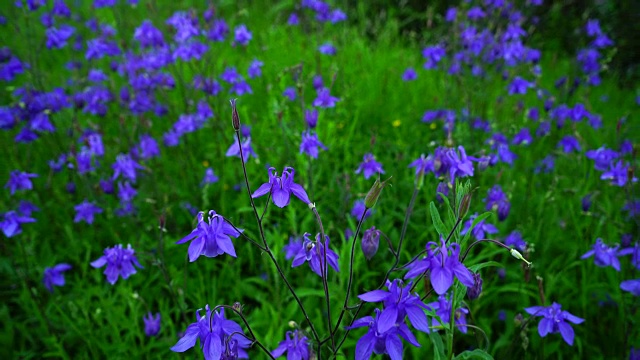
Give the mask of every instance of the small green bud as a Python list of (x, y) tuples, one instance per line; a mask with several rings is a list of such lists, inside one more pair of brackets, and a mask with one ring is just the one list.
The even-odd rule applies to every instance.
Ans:
[(240, 129), (240, 121), (238, 113), (236, 107), (236, 99), (231, 99), (230, 101), (232, 108), (232, 126), (237, 133)]
[(373, 208), (377, 202), (382, 190), (387, 184), (392, 177), (389, 177), (386, 181), (380, 182), (379, 178), (375, 180), (374, 184), (367, 194), (365, 198), (365, 208), (369, 209)]
[(472, 193), (468, 193), (463, 196), (458, 211), (458, 218), (462, 219), (463, 218), (465, 217), (469, 210), (472, 197)]
[(518, 251), (512, 248), (510, 251), (511, 255), (515, 258), (524, 261), (529, 266), (531, 266), (531, 262), (530, 262), (523, 257)]

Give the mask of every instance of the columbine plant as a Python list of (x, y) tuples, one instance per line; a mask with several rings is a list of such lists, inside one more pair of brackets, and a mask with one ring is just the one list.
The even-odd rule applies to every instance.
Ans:
[[(470, 249), (480, 243), (494, 243), (508, 250), (514, 257), (524, 260), (518, 251), (493, 239), (484, 239), (484, 232), (492, 233), (491, 225), (483, 224), (489, 213), (474, 216), (460, 229), (471, 204), (471, 187), (456, 183), (451, 201), (444, 193), (443, 198), (449, 214), (446, 224), (441, 220), (433, 201), (430, 206), (431, 216), (440, 239), (438, 243), (427, 241), (426, 249), (404, 265), (399, 264), (403, 241), (417, 195), (422, 186), (425, 171), (429, 170), (452, 182), (458, 177), (473, 175), (473, 164), (463, 149), (439, 149), (435, 157), (425, 158), (426, 164), (411, 164), (417, 169), (414, 190), (397, 245), (380, 230), (373, 227), (366, 231), (361, 241), (362, 254), (358, 255), (356, 249), (363, 222), (370, 214), (390, 180), (376, 180), (360, 205), (361, 209), (351, 212), (359, 220), (350, 248), (346, 291), (339, 308), (329, 282), (329, 266), (339, 274), (339, 256), (331, 248), (319, 212), (302, 185), (294, 181), (295, 170), (287, 165), (279, 176), (274, 167), (268, 168), (269, 180), (253, 191), (247, 175), (247, 149), (238, 145), (237, 154), (241, 161), (246, 191), (257, 223), (259, 240), (253, 239), (225, 218), (211, 210), (206, 219), (204, 211), (199, 213), (197, 228), (176, 243), (191, 241), (188, 251), (189, 260), (193, 263), (201, 254), (211, 258), (226, 253), (234, 257), (236, 253), (231, 238), (243, 237), (268, 256), (295, 301), (304, 320), (304, 327), (291, 322), (296, 331), (286, 333), (286, 337), (275, 350), (269, 351), (253, 332), (240, 304), (218, 306), (212, 310), (207, 306), (205, 315), (197, 314), (197, 321), (188, 326), (183, 337), (172, 347), (173, 351), (182, 352), (194, 346), (198, 339), (206, 359), (223, 359), (247, 356), (248, 349), (255, 345), (272, 358), (287, 354), (287, 358), (307, 359), (341, 355), (340, 350), (350, 332), (362, 328), (368, 328), (356, 343), (355, 359), (369, 359), (372, 354), (387, 354), (394, 360), (402, 359), (404, 342), (420, 347), (413, 330), (431, 334), (433, 341), (442, 343), (438, 330), (445, 330), (450, 358), (455, 353), (453, 336), (456, 329), (464, 333), (475, 326), (466, 321), (469, 311), (463, 304), (461, 295), (469, 294), (470, 299), (479, 298), (483, 280), (477, 272), (484, 264), (476, 264), (473, 271), (464, 264)], [(283, 250), (294, 268), (308, 262), (311, 270), (321, 278), (326, 318), (321, 322), (314, 322), (270, 247), (270, 240), (266, 234), (263, 221), (271, 200), (279, 209), (291, 205), (291, 194), (304, 202), (315, 217), (319, 230), (314, 239), (308, 232), (300, 238), (292, 237)], [(355, 305), (350, 305), (357, 290), (354, 279), (354, 260), (357, 255), (370, 260), (378, 251), (382, 237), (395, 259), (378, 288), (361, 292)], [(376, 162), (372, 154), (368, 154), (356, 173), (364, 173), (365, 178), (384, 173), (382, 165)], [(234, 99), (232, 102), (232, 125), (236, 135), (235, 144), (242, 144), (241, 124)], [(426, 276), (430, 279), (431, 289), (421, 295), (415, 286)], [(243, 326), (225, 317), (224, 309), (229, 309), (242, 320)], [(266, 195), (267, 201), (260, 215), (254, 199)], [(400, 270), (408, 270), (404, 277), (413, 280), (406, 283), (391, 275)], [(440, 297), (429, 305), (424, 302), (433, 291)], [(490, 202), (506, 202), (506, 197), (496, 196)], [(468, 245), (472, 232), (478, 240)], [(364, 310), (372, 315), (357, 317)], [(381, 307), (372, 309), (370, 304), (380, 303)], [(335, 319), (332, 306), (339, 315)], [(467, 250), (461, 255), (464, 245)]]

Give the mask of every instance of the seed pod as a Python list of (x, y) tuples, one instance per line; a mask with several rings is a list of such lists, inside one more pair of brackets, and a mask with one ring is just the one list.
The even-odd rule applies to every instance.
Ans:
[(371, 258), (375, 255), (377, 251), (379, 246), (380, 230), (375, 229), (375, 227), (372, 227), (364, 232), (364, 235), (361, 244), (364, 255), (367, 260), (371, 260)]
[(230, 101), (232, 108), (232, 126), (237, 133), (240, 129), (240, 121), (239, 116), (237, 112), (236, 105), (236, 99), (231, 99)]

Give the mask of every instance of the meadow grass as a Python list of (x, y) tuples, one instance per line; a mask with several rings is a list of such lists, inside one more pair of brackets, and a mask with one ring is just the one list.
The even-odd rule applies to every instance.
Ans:
[[(163, 70), (175, 79), (175, 88), (157, 89), (156, 97), (168, 113), (133, 115), (118, 99), (110, 102), (105, 116), (95, 116), (70, 105), (50, 116), (57, 130), (29, 143), (14, 142), (19, 126), (0, 132), (0, 181), (6, 182), (14, 169), (38, 174), (32, 190), (11, 195), (8, 188), (0, 194), (0, 212), (15, 210), (20, 200), (29, 200), (41, 208), (19, 236), (4, 238), (0, 260), (2, 279), (0, 350), (3, 358), (178, 358), (170, 350), (202, 306), (240, 302), (252, 328), (266, 348), (274, 350), (293, 321), (303, 324), (302, 314), (266, 254), (241, 238), (233, 240), (238, 257), (224, 256), (187, 261), (187, 245), (174, 243), (195, 228), (195, 218), (186, 205), (202, 211), (213, 209), (257, 240), (258, 230), (245, 189), (240, 158), (224, 156), (234, 139), (228, 89), (209, 97), (190, 85), (195, 75), (216, 78), (230, 65), (243, 74), (254, 59), (263, 61), (262, 76), (248, 80), (254, 93), (237, 97), (241, 124), (250, 126), (252, 145), (259, 157), (247, 159), (246, 168), (253, 191), (268, 179), (266, 168), (291, 166), (322, 217), (324, 228), (339, 256), (340, 273), (329, 272), (333, 320), (338, 317), (347, 287), (351, 243), (344, 229), (355, 231), (358, 219), (350, 215), (354, 200), (363, 198), (374, 182), (354, 173), (366, 153), (373, 153), (391, 179), (363, 228), (377, 227), (396, 245), (414, 188), (415, 170), (407, 166), (422, 154), (433, 154), (437, 146), (464, 147), (470, 155), (481, 157), (492, 152), (487, 141), (496, 131), (511, 139), (521, 128), (537, 125), (527, 118), (526, 109), (544, 106), (533, 89), (525, 95), (507, 96), (509, 82), (488, 66), (485, 78), (422, 69), (422, 49), (453, 33), (452, 25), (439, 20), (424, 44), (412, 37), (398, 37), (399, 18), (369, 30), (349, 20), (335, 24), (316, 23), (309, 12), (298, 27), (285, 24), (298, 2), (226, 2), (215, 4), (216, 17), (225, 19), (231, 28), (245, 23), (254, 36), (247, 46), (231, 46), (233, 33), (222, 43), (208, 42), (209, 49), (201, 61), (174, 61)], [(530, 45), (542, 50), (537, 88), (549, 90), (559, 104), (584, 103), (589, 112), (602, 116), (602, 129), (571, 121), (527, 146), (510, 146), (517, 157), (512, 166), (502, 162), (475, 172), (469, 179), (475, 190), (469, 214), (484, 212), (486, 192), (498, 183), (508, 196), (512, 208), (504, 222), (493, 215), (487, 221), (498, 226), (494, 239), (501, 240), (517, 229), (530, 246), (526, 256), (535, 265), (529, 268), (492, 244), (476, 246), (464, 265), (471, 266), (494, 260), (505, 276), (494, 266), (482, 268), (483, 288), (480, 298), (463, 302), (470, 312), (467, 321), (485, 332), (488, 343), (480, 332), (455, 333), (453, 348), (456, 353), (480, 347), (496, 358), (622, 358), (639, 345), (638, 298), (620, 289), (619, 282), (638, 277), (628, 257), (621, 257), (622, 271), (594, 266), (593, 259), (580, 260), (598, 237), (613, 245), (626, 233), (638, 242), (638, 217), (632, 218), (621, 207), (638, 196), (637, 182), (618, 188), (603, 180), (583, 152), (605, 146), (618, 150), (624, 139), (638, 146), (638, 108), (633, 91), (618, 88), (616, 75), (603, 70), (600, 86), (580, 86), (572, 93), (553, 85), (562, 76), (580, 77), (576, 61), (569, 55), (556, 55), (542, 42)], [(31, 67), (3, 86), (1, 97), (3, 107), (24, 107), (14, 90), (23, 87), (47, 92), (61, 86), (69, 97), (90, 85), (86, 78), (89, 68), (102, 69), (109, 77), (105, 85), (116, 97), (129, 78), (109, 69), (112, 59), (85, 60), (84, 50), (47, 49), (40, 17), (47, 9), (31, 12), (8, 3), (0, 6), (7, 23), (0, 28), (0, 42)], [(319, 231), (314, 214), (294, 197), (290, 205), (282, 209), (270, 205), (263, 226), (271, 249), (319, 330), (327, 336), (325, 296), (319, 277), (304, 266), (292, 269), (282, 252), (290, 237)], [(113, 176), (111, 166), (118, 154), (130, 152), (144, 133), (159, 141), (181, 114), (194, 113), (201, 98), (209, 104), (215, 114), (201, 129), (183, 136), (176, 147), (161, 146), (161, 156), (145, 161), (136, 183), (135, 214), (117, 217), (118, 197), (101, 192), (98, 181)], [(114, 27), (119, 47), (139, 51), (132, 33), (147, 18), (163, 31), (167, 42), (173, 37), (164, 21), (176, 11), (190, 11), (200, 16), (206, 8), (199, 2), (145, 2), (134, 7), (121, 1), (114, 7), (94, 9), (88, 1), (70, 9), (80, 19), (59, 21), (76, 25), (85, 42), (95, 36), (82, 24), (91, 18)], [(428, 204), (435, 200), (439, 178), (426, 173), (408, 227), (399, 263), (406, 263), (430, 241), (439, 241)], [(333, 108), (321, 109), (316, 132), (327, 148), (316, 160), (299, 152), (301, 133), (305, 128), (304, 112), (317, 96), (310, 82), (318, 73), (340, 100)], [(88, 128), (101, 132), (106, 152), (95, 171), (80, 176), (72, 167), (55, 174), (46, 163), (64, 153), (77, 153), (83, 144), (80, 135)], [(541, 338), (537, 332), (537, 318), (529, 318), (523, 308), (555, 302), (586, 322), (573, 326), (577, 335), (571, 348), (557, 333)], [(115, 244), (131, 244), (144, 268), (111, 286), (100, 270), (89, 265)], [(356, 244), (352, 297), (377, 287), (394, 259), (381, 238), (378, 254), (368, 262)], [(405, 345), (404, 358), (436, 358), (439, 335), (418, 333), (419, 348)], [(64, 262), (74, 267), (66, 273), (66, 285), (49, 294), (41, 282), (43, 269)], [(450, 109), (459, 112), (453, 133), (448, 137), (441, 122), (421, 123), (425, 110)], [(93, 224), (74, 222), (74, 207), (86, 198), (102, 207)], [(159, 336), (146, 337), (142, 317), (149, 312), (163, 315)], [(565, 154), (556, 145), (568, 133), (578, 137), (582, 151)], [(353, 330), (341, 350), (350, 359), (363, 330)], [(548, 173), (534, 171), (546, 155), (555, 155), (555, 168)], [(220, 181), (204, 186), (200, 185), (206, 167), (212, 167)], [(474, 117), (490, 120), (490, 134), (470, 127)], [(319, 53), (316, 48), (329, 40), (337, 49), (335, 57)], [(404, 82), (401, 75), (410, 66), (419, 72), (416, 81)], [(281, 94), (289, 86), (297, 87), (298, 98), (291, 102)], [(594, 193), (591, 210), (582, 211), (581, 198)], [(63, 68), (70, 59), (85, 64), (79, 71)], [(511, 72), (531, 77), (529, 68), (520, 65)], [(430, 288), (426, 281), (416, 288), (421, 296)], [(359, 316), (372, 315), (373, 305), (366, 305)], [(258, 198), (255, 205), (261, 210), (267, 199)], [(249, 356), (266, 359), (256, 348)], [(65, 189), (70, 181), (76, 185), (73, 194)], [(443, 219), (447, 207), (436, 202)], [(343, 325), (352, 320), (348, 311)], [(458, 293), (466, 288), (457, 282)]]

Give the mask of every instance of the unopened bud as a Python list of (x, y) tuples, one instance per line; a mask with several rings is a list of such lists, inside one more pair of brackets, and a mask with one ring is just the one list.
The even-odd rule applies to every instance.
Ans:
[(527, 261), (518, 251), (512, 248), (510, 251), (511, 255), (515, 258), (523, 261), (529, 266), (531, 266), (531, 262)]
[(298, 324), (294, 321), (289, 321), (288, 324), (289, 327), (292, 328), (297, 328), (298, 326)]
[(387, 184), (391, 178), (391, 177), (381, 183), (379, 179), (376, 179), (372, 187), (367, 194), (365, 198), (365, 208), (369, 209), (373, 208), (377, 202), (382, 190)]
[(380, 230), (375, 229), (375, 227), (372, 227), (364, 232), (364, 235), (361, 244), (364, 255), (367, 260), (371, 260), (371, 258), (375, 255), (377, 251), (379, 246)]
[(444, 200), (442, 196), (448, 196), (449, 192), (449, 188), (447, 183), (443, 182), (440, 182), (437, 187), (436, 192), (436, 200), (441, 204)]
[(240, 121), (236, 106), (236, 99), (231, 99), (230, 101), (232, 108), (232, 124), (235, 131), (238, 132), (240, 129)]
[(482, 291), (482, 284), (483, 282), (481, 277), (479, 273), (474, 273), (473, 275), (474, 285), (471, 287), (467, 289), (467, 296), (470, 300), (474, 300), (478, 298), (480, 295)]
[(234, 302), (234, 305), (233, 303), (232, 308), (236, 311), (240, 313), (242, 312), (242, 306), (240, 302)]
[(472, 197), (472, 193), (468, 193), (463, 196), (463, 197), (459, 206), (458, 211), (458, 218), (461, 219), (465, 217), (469, 210)]

